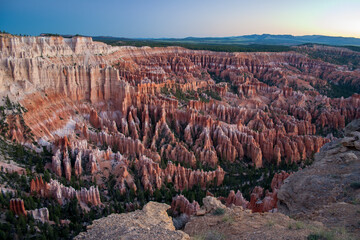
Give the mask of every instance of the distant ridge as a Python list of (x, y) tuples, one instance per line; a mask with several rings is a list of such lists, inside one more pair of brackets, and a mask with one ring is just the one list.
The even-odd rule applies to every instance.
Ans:
[[(282, 45), (289, 46), (300, 45), (309, 43), (330, 45), (341, 46), (360, 46), (360, 38), (348, 37), (339, 37), (319, 35), (307, 35), (303, 36), (283, 35), (261, 34), (263, 35), (254, 34), (252, 35), (235, 36), (227, 37), (197, 37), (175, 38), (133, 38), (133, 40), (148, 40), (160, 42), (170, 42), (193, 43), (218, 44), (245, 45), (255, 44), (262, 45)], [(96, 40), (106, 39), (107, 40), (116, 40), (120, 41), (126, 39), (132, 39), (130, 38), (115, 37), (105, 36), (99, 36), (93, 37), (95, 41)]]

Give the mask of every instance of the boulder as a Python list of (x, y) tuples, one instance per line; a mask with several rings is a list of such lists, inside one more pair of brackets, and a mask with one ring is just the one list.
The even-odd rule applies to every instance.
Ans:
[(87, 227), (87, 231), (81, 233), (74, 238), (78, 240), (83, 239), (97, 239), (101, 238), (106, 239), (157, 239), (161, 240), (170, 239), (182, 239), (180, 240), (191, 239), (188, 235), (181, 231), (175, 230), (172, 220), (165, 211), (171, 207), (165, 204), (154, 202), (149, 202), (144, 206), (142, 210), (135, 210), (137, 211), (121, 214), (112, 214), (104, 218), (93, 221), (92, 225)]

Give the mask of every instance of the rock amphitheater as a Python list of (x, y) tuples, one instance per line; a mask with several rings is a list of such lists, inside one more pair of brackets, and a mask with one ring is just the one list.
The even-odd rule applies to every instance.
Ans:
[[(190, 190), (197, 186), (204, 190), (209, 186), (221, 187), (227, 174), (222, 167), (223, 163), (243, 163), (258, 168), (285, 163), (301, 163), (313, 158), (322, 146), (334, 138), (330, 133), (344, 128), (346, 124), (360, 117), (360, 94), (354, 94), (347, 98), (331, 98), (320, 94), (315, 86), (328, 87), (328, 83), (352, 86), (356, 89), (360, 84), (360, 72), (312, 58), (294, 51), (275, 53), (229, 53), (187, 49), (179, 47), (152, 48), (148, 47), (116, 47), (93, 41), (90, 37), (22, 37), (0, 34), (0, 94), (4, 105), (7, 98), (12, 102), (18, 103), (25, 109), (22, 115), (7, 111), (6, 118), (9, 126), (5, 134), (7, 138), (40, 153), (45, 147), (52, 155), (52, 160), (44, 167), (56, 176), (71, 180), (73, 176), (86, 180), (95, 181), (97, 186), (76, 190), (53, 179), (46, 183), (41, 177), (32, 180), (30, 188), (32, 194), (45, 198), (53, 198), (61, 204), (75, 197), (83, 207), (103, 205), (99, 194), (106, 186), (108, 178), (114, 177), (116, 189), (123, 193), (137, 190), (135, 175), (140, 179), (142, 188), (151, 194), (171, 182), (177, 191)], [(289, 176), (294, 179), (289, 173), (282, 172), (274, 176), (270, 192), (258, 187), (252, 190), (251, 199), (246, 200), (241, 193), (229, 190), (230, 194), (219, 198), (229, 207), (233, 205), (257, 212), (267, 212), (278, 208), (278, 190)], [(172, 208), (192, 216), (201, 209), (197, 202), (190, 202), (182, 195), (174, 196)], [(14, 199), (11, 204), (14, 213), (27, 215), (21, 199)], [(45, 215), (49, 213), (33, 213), (33, 215)]]

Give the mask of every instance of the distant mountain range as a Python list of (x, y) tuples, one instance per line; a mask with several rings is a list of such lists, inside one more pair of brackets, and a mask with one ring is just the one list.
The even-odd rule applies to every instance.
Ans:
[(253, 35), (249, 35), (226, 37), (201, 37), (173, 38), (142, 38), (132, 39), (128, 38), (108, 37), (104, 37), (100, 36), (94, 37), (93, 36), (94, 40), (119, 40), (117, 41), (126, 40), (141, 40), (161, 42), (168, 42), (191, 43), (218, 44), (245, 45), (257, 44), (260, 45), (280, 45), (291, 46), (305, 44), (309, 43), (330, 45), (343, 46), (360, 46), (360, 38), (348, 37), (337, 37), (318, 35), (295, 36), (291, 35), (278, 35), (264, 34), (260, 35), (254, 34)]

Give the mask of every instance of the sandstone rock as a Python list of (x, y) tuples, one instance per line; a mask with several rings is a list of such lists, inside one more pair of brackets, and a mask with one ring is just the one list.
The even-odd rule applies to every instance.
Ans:
[(61, 204), (65, 203), (66, 201), (76, 197), (80, 203), (90, 204), (96, 206), (101, 204), (100, 195), (98, 187), (91, 186), (89, 189), (82, 188), (81, 190), (76, 190), (71, 187), (67, 187), (55, 180), (51, 179), (49, 184), (45, 182), (40, 178), (36, 178), (31, 181), (30, 187), (31, 193), (36, 194), (44, 198), (53, 198), (57, 200)]
[(203, 199), (203, 206), (206, 211), (207, 212), (211, 212), (219, 208), (224, 209), (227, 207), (221, 203), (222, 202), (213, 197), (208, 196)]
[[(137, 189), (129, 170), (134, 163), (145, 189), (151, 192), (160, 188), (166, 182), (172, 182), (177, 190), (189, 189), (198, 184), (204, 189), (210, 184), (218, 186), (223, 183), (225, 172), (219, 166), (219, 161), (232, 162), (248, 159), (258, 168), (268, 164), (279, 164), (283, 160), (289, 163), (304, 161), (315, 153), (330, 140), (318, 135), (336, 129), (341, 131), (347, 122), (360, 117), (360, 94), (355, 94), (347, 98), (330, 98), (319, 94), (313, 86), (329, 87), (329, 83), (349, 85), (359, 90), (359, 72), (312, 58), (296, 52), (266, 53), (227, 53), (191, 50), (178, 47), (158, 48), (112, 47), (102, 43), (97, 43), (86, 37), (75, 37), (68, 39), (60, 37), (30, 37), (0, 36), (0, 94), (8, 94), (13, 99), (20, 102), (28, 111), (23, 114), (24, 123), (30, 127), (35, 139), (51, 148), (53, 153), (51, 168), (56, 175), (71, 179), (72, 166), (76, 175), (95, 179), (102, 185), (111, 174), (116, 175), (116, 186), (123, 194), (129, 189)], [(78, 191), (62, 186), (55, 181), (46, 184), (36, 178), (31, 183), (31, 191), (43, 196), (53, 197), (61, 202), (74, 197), (81, 199), (81, 203), (99, 204), (97, 188)], [(341, 165), (355, 164), (359, 158), (353, 151), (360, 149), (359, 135), (355, 128), (348, 128), (341, 148), (333, 147), (328, 151), (335, 156), (326, 160)], [(277, 192), (287, 176), (283, 173), (276, 175), (272, 183), (272, 192), (254, 191), (249, 204), (254, 211), (267, 211), (276, 206)], [(7, 118), (10, 127), (7, 135), (10, 139), (31, 145), (32, 141), (27, 137), (22, 119), (10, 113)], [(228, 204), (247, 205), (240, 192), (231, 192), (228, 198)], [(341, 56), (357, 56), (354, 51), (337, 50), (321, 47), (325, 51), (334, 51)], [(216, 83), (209, 72), (228, 83)], [(204, 171), (195, 168), (202, 165), (216, 170)], [(170, 160), (183, 164), (168, 163), (164, 170), (164, 161)], [(69, 157), (77, 159), (73, 167)], [(325, 190), (333, 184), (324, 182)]]
[[(360, 181), (359, 163), (360, 155), (350, 144), (353, 140), (349, 139), (354, 137), (347, 137), (345, 138), (336, 140), (325, 145), (320, 152), (315, 155), (315, 160), (313, 165), (289, 176), (278, 192), (279, 204), (279, 210), (289, 214), (297, 214), (301, 212), (307, 212), (314, 211), (330, 203), (344, 199), (344, 186), (348, 185), (352, 182)], [(350, 129), (356, 129), (360, 121), (357, 120), (351, 123), (346, 133), (348, 136), (356, 134), (356, 130), (351, 133)], [(342, 143), (350, 147), (342, 147)]]
[(80, 176), (82, 173), (82, 162), (81, 160), (82, 156), (81, 152), (79, 152), (76, 157), (74, 168), (76, 177), (77, 176)]
[(171, 219), (165, 211), (171, 207), (168, 205), (154, 202), (150, 202), (141, 210), (137, 210), (134, 212), (123, 214), (111, 214), (110, 216), (96, 220), (91, 225), (87, 227), (87, 231), (79, 234), (75, 239), (96, 239), (100, 238), (109, 239), (163, 239), (191, 239), (188, 235), (181, 231), (176, 231)]
[[(254, 213), (242, 209), (242, 207), (233, 207), (230, 209), (228, 208), (223, 215), (206, 214), (202, 216), (195, 216), (191, 217), (189, 222), (185, 225), (184, 232), (190, 235), (191, 238), (216, 239), (228, 239), (232, 240), (245, 239), (306, 239), (312, 232), (314, 228), (320, 231), (326, 231), (324, 226), (318, 222), (303, 222), (297, 221), (281, 213), (266, 213), (262, 214)], [(298, 228), (295, 226), (302, 226)]]
[(45, 182), (43, 181), (41, 175), (40, 178), (37, 177), (31, 181), (30, 186), (30, 192), (33, 194), (38, 194), (42, 197), (46, 197), (49, 196), (49, 190), (50, 192), (49, 185)]
[(95, 206), (100, 205), (101, 203), (99, 191), (97, 187), (91, 186), (88, 190), (84, 188), (81, 188), (81, 190), (76, 192), (76, 196), (80, 202), (83, 202), (87, 204), (91, 204)]
[(195, 200), (191, 203), (190, 204), (189, 200), (182, 195), (177, 195), (172, 199), (171, 208), (172, 211), (177, 214), (184, 213), (190, 216), (198, 213), (197, 212), (199, 209), (200, 211), (200, 205)]
[(352, 146), (344, 147), (341, 143), (354, 141), (347, 138), (358, 135), (360, 127), (360, 120), (355, 120), (349, 126), (346, 132), (347, 140), (341, 139), (336, 140), (327, 144), (322, 147), (319, 153), (315, 154), (315, 159), (313, 164), (308, 167), (290, 175), (278, 191), (278, 207), (279, 211), (293, 216), (300, 216), (305, 219), (311, 218), (322, 222), (329, 227), (345, 227), (347, 232), (353, 233), (355, 238), (360, 237), (359, 233), (356, 229), (356, 218), (353, 213), (359, 210), (356, 204), (352, 204), (353, 199), (355, 199), (357, 192), (349, 188), (350, 184), (356, 182), (360, 182), (360, 154), (358, 150)]
[(99, 152), (94, 152), (93, 154), (93, 152), (89, 154), (89, 159), (88, 168), (90, 169), (90, 173), (93, 174), (97, 171), (99, 170), (98, 165), (96, 158), (97, 158), (97, 153)]
[(24, 203), (22, 199), (16, 198), (18, 199), (11, 199), (10, 202), (10, 210), (15, 214), (19, 216), (22, 215), (26, 216), (27, 214), (26, 209), (25, 211)]
[[(115, 48), (80, 37), (69, 40), (60, 38), (55, 40), (49, 37), (33, 38), (1, 38), (1, 57), (4, 61), (4, 91), (14, 82), (26, 79), (19, 94), (29, 92), (39, 86), (48, 91), (47, 97), (37, 93), (22, 100), (29, 112), (23, 117), (37, 137), (44, 137), (51, 140), (55, 138), (54, 132), (64, 134), (64, 127), (71, 131), (67, 124), (75, 119), (80, 106), (76, 106), (75, 101), (89, 101), (93, 104), (107, 102), (110, 109), (118, 109), (123, 113), (123, 117), (115, 117), (91, 106), (84, 112), (92, 125), (105, 132), (90, 136), (85, 130), (84, 135), (93, 142), (119, 147), (121, 154), (145, 155), (157, 162), (161, 159), (158, 154), (150, 151), (146, 145), (151, 135), (162, 144), (159, 134), (149, 133), (149, 126), (156, 126), (157, 132), (173, 119), (180, 119), (175, 123), (178, 133), (183, 134), (188, 144), (196, 143), (190, 151), (181, 144), (161, 146), (163, 155), (175, 161), (183, 161), (195, 167), (195, 156), (203, 164), (214, 167), (218, 164), (217, 154), (232, 163), (236, 157), (249, 157), (257, 167), (261, 167), (264, 161), (279, 163), (281, 158), (291, 161), (301, 161), (318, 151), (327, 140), (319, 137), (310, 137), (316, 133), (316, 128), (343, 128), (345, 120), (351, 120), (360, 116), (360, 103), (358, 94), (346, 99), (330, 99), (320, 95), (314, 96), (306, 92), (302, 93), (289, 88), (283, 80), (303, 78), (307, 88), (313, 89), (310, 83), (317, 81), (326, 84), (319, 76), (329, 81), (340, 82), (345, 81), (356, 86), (358, 73), (350, 71), (340, 71), (332, 65), (294, 53), (255, 54), (251, 53), (218, 53), (206, 51), (195, 51), (175, 47), (159, 49), (143, 48)], [(220, 94), (226, 100), (206, 103), (190, 101), (188, 107), (219, 118), (219, 123), (213, 124), (210, 117), (202, 118), (193, 113), (185, 118), (173, 116), (183, 114), (178, 112), (176, 100), (157, 96), (164, 87), (179, 88), (183, 91), (202, 89), (213, 82), (208, 75), (199, 81), (203, 69), (207, 69), (222, 78), (228, 77), (233, 85), (238, 86), (239, 92), (237, 96), (229, 94), (226, 84), (210, 85), (210, 89)], [(114, 140), (120, 136), (106, 135), (119, 132), (132, 139)], [(18, 141), (23, 141), (20, 132), (14, 128), (13, 134)], [(302, 74), (291, 68), (285, 68), (288, 64), (292, 64), (302, 70)], [(181, 85), (168, 79), (173, 76), (181, 78)], [(258, 78), (275, 83), (273, 87), (258, 81)], [(240, 126), (237, 134), (228, 124), (236, 124)], [(237, 107), (228, 106), (233, 99), (237, 103)], [(157, 106), (157, 115), (148, 107)], [(40, 49), (48, 55), (39, 58)], [(274, 116), (268, 115), (268, 111), (280, 113)], [(185, 130), (180, 127), (185, 121), (188, 125)], [(142, 144), (135, 141), (142, 135)], [(77, 55), (77, 59), (69, 60), (73, 54)], [(32, 59), (29, 65), (26, 59)], [(311, 119), (317, 119), (314, 125)], [(48, 82), (49, 76), (54, 80)], [(158, 115), (162, 115), (160, 123)], [(266, 102), (273, 102), (270, 106)], [(60, 118), (53, 118), (54, 114)]]
[(272, 180), (271, 184), (271, 188), (274, 193), (277, 190), (275, 189), (280, 189), (280, 188), (283, 184), (286, 178), (288, 178), (291, 174), (292, 173), (288, 173), (284, 171), (279, 172), (281, 173), (275, 173), (275, 174)]
[(69, 182), (71, 179), (71, 162), (67, 152), (64, 152), (63, 157), (63, 163), (65, 175), (66, 178)]
[(32, 215), (34, 219), (39, 221), (43, 223), (48, 222), (49, 222), (49, 212), (47, 208), (42, 208), (33, 210), (26, 211), (31, 215)]
[(56, 155), (52, 156), (52, 169), (57, 176), (62, 176), (61, 163), (61, 153), (59, 149), (55, 154)]
[(227, 207), (231, 206), (233, 203), (236, 206), (242, 206), (245, 210), (248, 207), (249, 203), (242, 195), (242, 193), (238, 190), (236, 194), (235, 193), (233, 190), (231, 190), (227, 198), (224, 198), (225, 202)]
[(245, 199), (240, 191), (235, 192), (231, 190), (227, 198), (223, 197), (219, 197), (217, 200), (224, 201), (227, 207), (231, 207), (232, 205), (236, 206), (240, 206), (244, 209), (249, 209), (253, 212), (263, 212), (276, 211), (277, 207), (277, 200), (278, 202), (277, 194), (278, 190), (283, 184), (285, 179), (291, 175), (291, 174), (284, 171), (279, 172), (281, 173), (275, 173), (275, 174), (272, 180), (271, 185), (272, 192), (266, 191), (264, 195), (264, 189), (260, 187), (256, 186), (253, 190), (251, 194), (250, 202)]
[(217, 182), (214, 185), (220, 185), (223, 181), (225, 173), (219, 166), (215, 171), (204, 172), (203, 170), (199, 170), (195, 171), (190, 169), (185, 168), (179, 165), (175, 166), (172, 162), (169, 162), (166, 169), (161, 169), (158, 163), (153, 162), (151, 159), (141, 156), (139, 160), (136, 164), (136, 166), (141, 177), (143, 186), (145, 190), (149, 190), (152, 194), (154, 188), (160, 188), (165, 181), (169, 183), (174, 183), (174, 187), (179, 190), (190, 189), (196, 184), (198, 184), (205, 189), (207, 183), (212, 183), (216, 178)]

